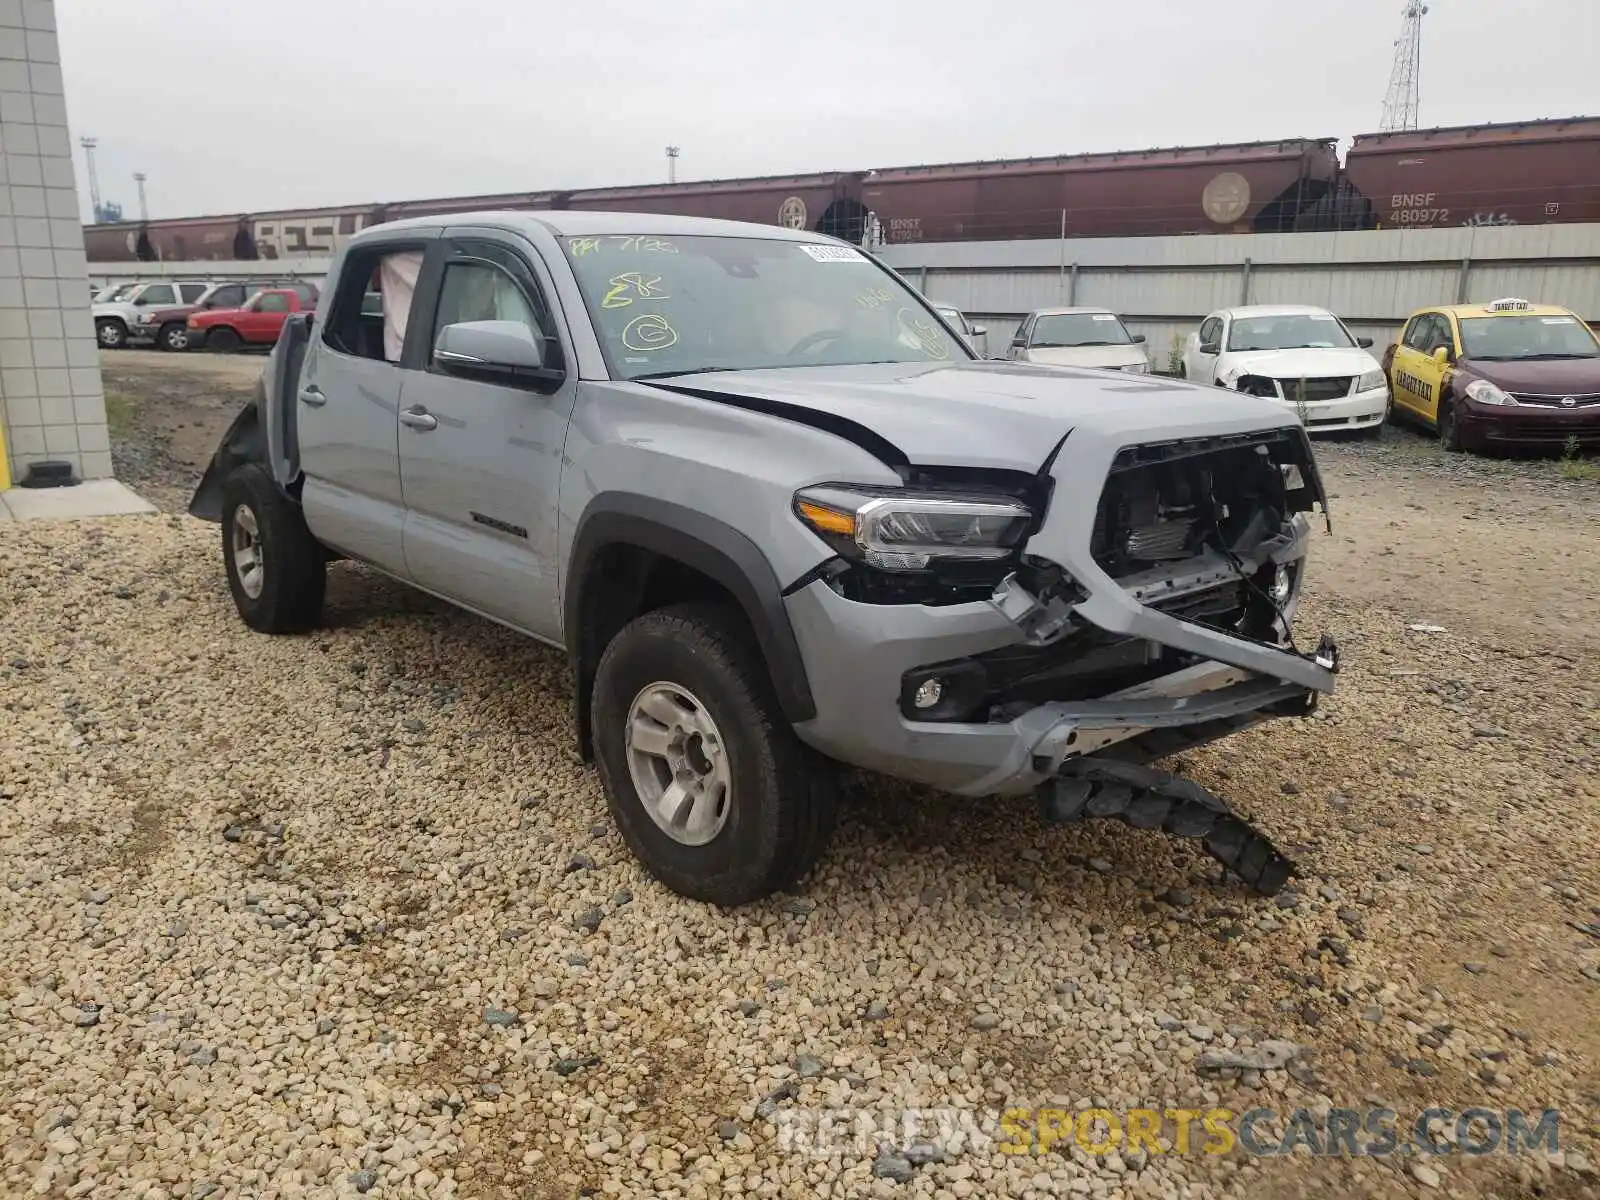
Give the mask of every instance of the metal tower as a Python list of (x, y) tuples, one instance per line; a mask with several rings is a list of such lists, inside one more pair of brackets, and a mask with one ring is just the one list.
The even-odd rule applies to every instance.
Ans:
[(132, 176), (137, 185), (138, 193), (140, 218), (141, 222), (148, 220), (145, 186), (147, 175), (142, 172), (137, 172)]
[(88, 182), (93, 220), (97, 223), (102, 221), (102, 204), (95, 159), (95, 152), (97, 145), (97, 139), (90, 137), (82, 137), (79, 142), (85, 153)]
[(1419, 123), (1421, 27), (1422, 17), (1430, 10), (1422, 0), (1408, 0), (1403, 13), (1402, 35), (1395, 42), (1395, 55), (1384, 103), (1380, 129), (1384, 132), (1416, 129)]
[(676, 165), (681, 149), (677, 146), (668, 145), (665, 152), (667, 161), (668, 177), (668, 183), (676, 182)]

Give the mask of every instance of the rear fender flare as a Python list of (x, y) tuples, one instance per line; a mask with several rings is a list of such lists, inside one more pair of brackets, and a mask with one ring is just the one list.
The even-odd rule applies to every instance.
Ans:
[(255, 397), (240, 411), (222, 438), (192, 496), (188, 509), (189, 514), (203, 520), (220, 523), (222, 516), (222, 493), (225, 480), (234, 469), (249, 462), (268, 463), (267, 433), (262, 425), (260, 411), (264, 390), (258, 382)]
[(594, 673), (604, 647), (587, 643), (583, 614), (595, 601), (584, 593), (593, 567), (604, 548), (618, 544), (636, 547), (679, 562), (713, 580), (734, 597), (754, 633), (784, 716), (793, 724), (813, 718), (816, 710), (801, 652), (784, 605), (782, 586), (766, 556), (750, 538), (736, 529), (701, 512), (666, 501), (630, 493), (610, 492), (596, 494), (578, 521), (568, 562), (563, 601), (563, 629), (575, 676), (575, 719), (581, 753), (590, 756), (589, 701)]

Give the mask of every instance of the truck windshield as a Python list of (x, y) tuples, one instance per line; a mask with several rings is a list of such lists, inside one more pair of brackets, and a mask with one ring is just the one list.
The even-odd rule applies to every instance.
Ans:
[(1235, 318), (1229, 334), (1228, 349), (1234, 351), (1253, 351), (1310, 348), (1348, 348), (1357, 345), (1340, 322), (1331, 314), (1313, 313)]
[(911, 291), (857, 250), (848, 247), (777, 239), (704, 236), (607, 235), (595, 237), (564, 236), (561, 245), (574, 271), (614, 378), (635, 378), (701, 371), (876, 363), (922, 363), (971, 358)]
[(1464, 355), (1472, 359), (1501, 361), (1600, 357), (1600, 344), (1587, 326), (1571, 315), (1467, 318), (1459, 321)]
[(1064, 348), (1090, 346), (1131, 344), (1131, 337), (1115, 315), (1107, 313), (1079, 313), (1075, 314), (1046, 314), (1037, 318), (1029, 345), (1034, 348)]

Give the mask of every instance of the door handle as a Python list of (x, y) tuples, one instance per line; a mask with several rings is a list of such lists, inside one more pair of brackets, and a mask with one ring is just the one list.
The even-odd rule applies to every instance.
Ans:
[(324, 392), (315, 385), (309, 385), (299, 390), (298, 399), (307, 406), (319, 407), (325, 404), (327, 398)]
[(436, 429), (438, 424), (437, 418), (418, 405), (399, 412), (399, 419), (401, 423), (419, 431), (430, 431)]

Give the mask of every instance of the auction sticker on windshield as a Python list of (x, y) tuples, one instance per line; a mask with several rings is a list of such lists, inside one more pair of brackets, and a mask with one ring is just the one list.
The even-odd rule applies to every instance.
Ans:
[(808, 244), (802, 244), (801, 249), (814, 260), (820, 262), (863, 262), (867, 261), (860, 252), (849, 247)]

